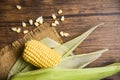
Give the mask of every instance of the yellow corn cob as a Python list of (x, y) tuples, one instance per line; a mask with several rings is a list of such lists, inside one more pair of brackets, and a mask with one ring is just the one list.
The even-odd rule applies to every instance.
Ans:
[(47, 68), (55, 66), (60, 60), (61, 56), (61, 55), (56, 52), (43, 44), (38, 41), (34, 40), (30, 40), (32, 41), (28, 41), (25, 45), (25, 49), (23, 54), (23, 58), (28, 62), (32, 64), (37, 67), (42, 68)]

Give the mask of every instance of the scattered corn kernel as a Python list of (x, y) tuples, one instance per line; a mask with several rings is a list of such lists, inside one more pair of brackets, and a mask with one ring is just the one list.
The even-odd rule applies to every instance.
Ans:
[(36, 22), (34, 24), (36, 27), (40, 25), (38, 24), (40, 23)]
[(55, 14), (52, 14), (52, 18), (55, 20), (57, 18)]
[(41, 24), (43, 24), (43, 17), (41, 15), (39, 22)]
[(28, 33), (28, 30), (24, 30), (23, 33), (26, 34)]
[(54, 23), (58, 25), (59, 25), (59, 21), (55, 20), (55, 22)]
[(22, 27), (26, 27), (26, 23), (24, 22), (22, 22)]
[(16, 32), (17, 30), (17, 28), (16, 27), (12, 27), (11, 30)]
[(43, 24), (43, 17), (41, 17), (43, 16), (39, 17), (36, 19), (36, 23), (37, 22), (41, 24)]
[(32, 25), (33, 25), (33, 20), (31, 19), (29, 19), (29, 24)]
[(63, 38), (64, 34), (63, 31), (60, 31), (60, 34)]
[(25, 49), (23, 54), (23, 58), (28, 62), (34, 65), (39, 68), (47, 68), (52, 67), (59, 63), (60, 61), (61, 55), (56, 52), (45, 45), (41, 43), (40, 42), (35, 40), (30, 40), (32, 41), (28, 41), (25, 45)]
[(67, 37), (69, 36), (69, 33), (64, 33), (64, 36)]
[(69, 35), (69, 33), (64, 33), (66, 32), (61, 31), (60, 34), (62, 37), (68, 37)]
[(63, 15), (61, 18), (61, 21), (64, 21), (65, 19)]
[(55, 23), (50, 24), (54, 27), (57, 26)]
[(36, 22), (39, 22), (40, 21), (40, 17), (39, 16), (36, 20)]
[(18, 28), (16, 32), (19, 33), (21, 32), (21, 28)]
[(16, 5), (16, 7), (19, 11), (20, 10), (23, 8), (19, 5)]
[(58, 12), (58, 14), (62, 14), (63, 13), (62, 9), (59, 9)]

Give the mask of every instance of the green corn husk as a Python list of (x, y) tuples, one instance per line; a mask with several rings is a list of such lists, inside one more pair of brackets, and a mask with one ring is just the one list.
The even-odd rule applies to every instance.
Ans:
[(53, 40), (48, 37), (46, 38), (45, 38), (39, 41), (50, 48), (54, 48), (53, 49), (60, 45), (61, 45), (61, 44)]
[(55, 69), (42, 69), (28, 72), (22, 73), (20, 73), (14, 76), (11, 80), (99, 80), (112, 75), (120, 71), (120, 65), (114, 66), (116, 65), (112, 65), (110, 66), (100, 67), (94, 68), (78, 69), (57, 69), (59, 68)]
[(56, 68), (60, 68), (73, 69), (82, 68), (86, 66), (100, 57), (104, 52), (108, 51), (108, 49), (105, 49), (101, 50), (94, 52), (84, 54), (80, 55), (82, 54), (78, 55), (76, 55), (63, 58), (60, 63), (56, 66)]
[[(103, 25), (103, 23), (100, 24), (90, 29), (81, 35), (74, 39), (67, 42), (63, 44), (62, 45), (53, 40), (49, 38), (44, 38), (46, 39), (41, 40), (41, 42), (51, 48), (55, 48), (53, 49), (55, 50), (59, 53), (64, 54), (62, 55), (67, 56), (72, 53), (73, 50), (82, 42), (83, 42), (83, 40), (87, 38), (87, 36), (95, 30), (98, 26)], [(96, 51), (98, 52), (93, 52), (93, 54), (91, 53), (84, 55), (84, 53), (82, 57), (82, 54), (78, 55), (74, 57), (74, 55), (70, 58), (68, 59), (72, 60), (75, 59), (73, 60), (80, 59), (76, 62), (78, 63), (74, 66), (78, 65), (76, 66), (80, 66), (78, 67), (82, 68), (89, 64), (95, 60), (100, 57), (103, 52)], [(15, 64), (10, 71), (8, 75), (8, 80), (9, 80), (9, 79), (11, 76), (20, 72), (24, 72), (32, 70), (36, 69), (35, 68), (34, 66), (30, 64), (25, 62), (22, 58), (19, 58)], [(67, 58), (65, 57), (61, 58), (64, 59), (61, 63), (64, 64), (66, 64), (66, 62), (72, 64), (74, 64), (72, 63), (75, 61), (71, 62), (67, 59), (65, 59), (63, 58)], [(61, 67), (63, 68), (65, 66), (66, 68), (66, 65), (59, 65), (60, 66), (56, 66), (60, 68)], [(67, 67), (76, 68), (72, 66), (72, 67), (70, 66), (70, 65)], [(92, 58), (91, 59), (87, 58), (88, 56)], [(87, 61), (84, 61), (85, 60)]]
[[(29, 63), (25, 62), (21, 56), (20, 56), (12, 68), (8, 74), (7, 80), (9, 80), (11, 76), (12, 76), (22, 71), (26, 66), (30, 65)], [(35, 69), (35, 67), (31, 65), (31, 69), (31, 70)], [(29, 69), (30, 69), (30, 68), (29, 67)]]
[(53, 50), (55, 50), (59, 53), (63, 55), (63, 57), (70, 55), (70, 53), (72, 53), (78, 45), (80, 45), (92, 32), (98, 27), (104, 24), (105, 23), (100, 23), (102, 24), (99, 24), (85, 32), (81, 35), (65, 43), (61, 45), (60, 45)]

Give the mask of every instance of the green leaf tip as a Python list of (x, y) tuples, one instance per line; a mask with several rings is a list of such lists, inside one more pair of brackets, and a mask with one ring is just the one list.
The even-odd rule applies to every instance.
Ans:
[(81, 54), (77, 55), (70, 56), (63, 58), (62, 58), (61, 62), (54, 68), (58, 68), (69, 69), (73, 69), (82, 68), (86, 66), (94, 61), (100, 57), (104, 52), (108, 51), (108, 49), (102, 49), (104, 50), (99, 50), (94, 52)]
[(85, 32), (81, 35), (63, 44), (63, 46), (67, 48), (68, 50), (67, 49), (65, 53), (63, 53), (63, 57), (65, 57), (69, 55), (71, 52), (72, 54), (72, 51), (86, 39), (96, 28), (104, 24), (105, 23), (101, 23), (99, 24)]

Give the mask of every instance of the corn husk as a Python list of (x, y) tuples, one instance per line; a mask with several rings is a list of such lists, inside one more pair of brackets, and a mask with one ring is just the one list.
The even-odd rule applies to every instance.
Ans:
[(51, 39), (52, 38), (47, 37), (43, 39), (39, 42), (41, 42), (50, 48), (54, 48), (53, 49), (62, 44), (59, 43), (57, 42), (56, 41)]
[(78, 55), (70, 56), (62, 59), (62, 61), (55, 67), (57, 68), (61, 68), (65, 69), (63, 68), (68, 69), (72, 69), (83, 68), (97, 59), (105, 52), (109, 50), (108, 49), (105, 49), (101, 50), (95, 52), (87, 53), (80, 55), (82, 54)]
[(63, 55), (63, 57), (70, 55), (73, 51), (74, 49), (75, 51), (75, 48), (81, 44), (94, 30), (98, 27), (104, 24), (102, 23), (100, 24), (99, 24), (85, 32), (81, 35), (65, 43), (61, 45), (60, 45), (53, 50), (55, 50), (61, 54)]
[(118, 65), (114, 65), (102, 67), (93, 68), (77, 69), (57, 69), (59, 68), (53, 69), (54, 68), (50, 69), (43, 69), (31, 71), (23, 73), (20, 73), (14, 76), (11, 80), (99, 80), (112, 75), (118, 72), (120, 72), (120, 64)]

